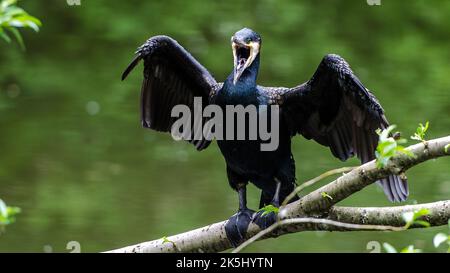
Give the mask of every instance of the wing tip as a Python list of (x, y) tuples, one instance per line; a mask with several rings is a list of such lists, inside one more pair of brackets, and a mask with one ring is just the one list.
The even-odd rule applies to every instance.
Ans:
[(395, 175), (392, 175), (388, 177), (379, 181), (380, 186), (381, 185), (386, 196), (389, 200), (390, 202), (394, 203), (406, 201), (409, 195), (408, 185), (407, 184), (407, 180)]
[(127, 77), (129, 74), (135, 67), (140, 61), (142, 58), (140, 54), (139, 54), (135, 56), (135, 57), (123, 73), (121, 77), (121, 80), (124, 81)]

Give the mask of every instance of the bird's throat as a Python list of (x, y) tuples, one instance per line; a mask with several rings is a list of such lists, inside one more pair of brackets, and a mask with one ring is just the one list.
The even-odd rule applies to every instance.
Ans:
[[(234, 86), (242, 88), (242, 87), (247, 88), (256, 87), (256, 83), (258, 74), (260, 61), (260, 58), (259, 53), (249, 67), (245, 69), (237, 81), (233, 84)], [(244, 59), (240, 59), (237, 65), (238, 70), (240, 66), (244, 65), (245, 61)], [(236, 69), (233, 69), (233, 72), (231, 76), (232, 80), (235, 77)], [(243, 62), (242, 64), (240, 63)]]

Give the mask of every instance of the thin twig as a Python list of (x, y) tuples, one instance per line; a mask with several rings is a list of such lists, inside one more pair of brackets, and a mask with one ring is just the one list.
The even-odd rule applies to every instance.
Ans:
[(344, 167), (336, 169), (330, 170), (306, 182), (295, 188), (293, 192), (288, 195), (285, 199), (282, 204), (282, 206), (285, 206), (291, 200), (301, 191), (306, 188), (313, 185), (318, 182), (328, 177), (336, 174), (340, 174), (351, 171), (358, 167)]
[(368, 230), (391, 231), (402, 231), (406, 229), (405, 227), (384, 226), (380, 225), (366, 225), (354, 224), (339, 222), (327, 219), (307, 218), (296, 218), (294, 219), (287, 219), (279, 221), (275, 223), (266, 229), (262, 230), (254, 236), (249, 239), (233, 250), (232, 253), (237, 253), (241, 251), (246, 247), (253, 243), (262, 237), (273, 232), (277, 228), (286, 225), (290, 225), (306, 223), (319, 224), (330, 225), (334, 226), (348, 229), (361, 230)]

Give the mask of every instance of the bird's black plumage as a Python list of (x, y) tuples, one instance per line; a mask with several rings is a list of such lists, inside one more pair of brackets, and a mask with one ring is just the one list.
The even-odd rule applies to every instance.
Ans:
[[(175, 119), (171, 117), (171, 111), (174, 106), (179, 104), (186, 105), (193, 110), (194, 97), (201, 97), (205, 105), (207, 105), (211, 95), (221, 86), (203, 66), (199, 63), (182, 47), (174, 40), (167, 36), (155, 36), (150, 39), (142, 46), (138, 49), (136, 57), (123, 73), (122, 79), (124, 80), (137, 64), (144, 59), (144, 78), (141, 93), (141, 120), (144, 127), (158, 131), (165, 132), (170, 132), (173, 123)], [(190, 140), (198, 150), (204, 149), (209, 145), (210, 141), (204, 140)]]
[[(144, 76), (141, 99), (142, 123), (144, 127), (159, 131), (170, 132), (174, 119), (170, 116), (172, 107), (178, 104), (184, 104), (192, 109), (194, 96), (202, 97), (203, 105), (214, 104), (223, 108), (227, 105), (279, 105), (281, 110), (279, 135), (280, 143), (276, 150), (268, 152), (260, 149), (261, 140), (219, 140), (218, 144), (226, 162), (228, 180), (230, 184), (239, 194), (239, 212), (231, 217), (226, 228), (229, 237), (234, 245), (243, 240), (249, 221), (255, 221), (263, 227), (269, 225), (274, 219), (274, 215), (268, 220), (246, 207), (245, 188), (249, 181), (262, 190), (260, 207), (269, 204), (278, 205), (295, 188), (295, 163), (291, 151), (291, 137), (300, 134), (330, 148), (333, 155), (341, 160), (345, 160), (355, 155), (364, 163), (373, 159), (378, 139), (375, 129), (383, 129), (389, 126), (382, 108), (374, 96), (360, 81), (354, 74), (345, 60), (338, 56), (331, 54), (324, 57), (316, 71), (310, 80), (293, 88), (277, 87), (264, 87), (257, 84), (260, 56), (261, 37), (255, 32), (249, 29), (241, 29), (232, 38), (234, 58), (234, 69), (224, 83), (218, 83), (209, 72), (172, 38), (165, 36), (156, 36), (149, 39), (143, 46), (138, 49), (136, 57), (123, 74), (123, 80), (140, 60), (144, 60)], [(382, 185), (386, 196), (392, 201), (404, 201), (408, 195), (408, 184), (398, 176), (390, 176), (377, 182)], [(203, 139), (191, 141), (200, 151), (208, 146), (210, 141)]]
[[(272, 89), (272, 100), (276, 103), (281, 104), (291, 134), (301, 134), (308, 139), (313, 139), (319, 143), (330, 148), (333, 155), (343, 161), (355, 155), (364, 163), (374, 159), (374, 154), (378, 141), (378, 136), (375, 131), (379, 128), (384, 129), (389, 126), (383, 110), (375, 96), (366, 88), (354, 74), (345, 60), (333, 53), (324, 57), (314, 75), (308, 82), (293, 88), (278, 88)], [(378, 181), (390, 201), (405, 201), (408, 195), (408, 189), (407, 182), (398, 176), (392, 175)]]

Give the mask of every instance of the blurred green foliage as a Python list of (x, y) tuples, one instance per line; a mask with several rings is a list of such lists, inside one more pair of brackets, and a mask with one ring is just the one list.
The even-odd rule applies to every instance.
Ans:
[[(447, 244), (447, 253), (450, 253), (450, 234), (440, 233), (439, 233), (435, 235), (433, 239), (433, 244), (435, 248), (439, 248), (441, 245), (446, 244)], [(450, 229), (450, 220), (449, 218), (448, 225), (449, 231)]]
[(20, 33), (17, 28), (30, 28), (37, 32), (38, 32), (41, 25), (40, 20), (30, 15), (24, 10), (16, 5), (18, 0), (2, 0), (0, 3), (0, 37), (3, 38), (6, 42), (10, 43), (11, 39), (7, 32), (7, 31), (15, 37), (22, 49), (25, 49), (25, 45), (22, 37)]
[[(46, 23), (39, 33), (23, 32), (29, 50), (25, 52), (0, 42), (0, 196), (23, 209), (18, 224), (0, 239), (0, 251), (42, 251), (45, 245), (52, 245), (54, 251), (64, 251), (68, 241), (80, 241), (83, 251), (101, 251), (178, 233), (226, 219), (237, 211), (237, 195), (228, 186), (223, 158), (215, 144), (199, 154), (188, 144), (173, 141), (169, 135), (142, 129), (140, 125), (139, 96), (142, 73), (137, 69), (125, 83), (120, 81), (121, 74), (130, 61), (136, 48), (152, 35), (165, 34), (175, 38), (222, 82), (232, 70), (231, 35), (244, 26), (252, 28), (262, 34), (260, 84), (270, 86), (292, 86), (308, 80), (325, 54), (337, 53), (346, 59), (360, 79), (377, 97), (384, 108), (389, 121), (408, 134), (415, 131), (417, 122), (428, 120), (433, 126), (427, 133), (427, 139), (448, 135), (450, 126), (450, 101), (448, 95), (450, 83), (450, 32), (449, 1), (382, 1), (382, 6), (368, 6), (364, 0), (346, 1), (283, 0), (225, 1), (170, 0), (166, 1), (115, 1), (110, 0), (82, 1), (80, 6), (70, 6), (62, 0), (22, 0), (20, 6)], [(432, 243), (434, 234), (448, 231), (443, 227), (394, 233), (378, 232), (359, 232), (341, 233), (311, 232), (289, 235), (252, 244), (246, 251), (303, 252), (363, 252), (369, 241), (389, 242), (395, 245), (411, 245), (426, 251), (436, 251)], [(411, 194), (407, 204), (430, 202), (450, 198), (450, 182), (448, 174), (449, 158), (424, 163), (407, 172)], [(296, 159), (297, 176), (300, 183), (336, 167), (358, 165), (356, 158), (343, 163), (333, 157), (328, 149), (297, 136), (293, 141), (293, 152)], [(379, 188), (374, 184), (341, 203), (350, 206), (391, 206)], [(259, 202), (259, 191), (249, 186), (249, 207), (256, 210)], [(308, 190), (313, 190), (333, 179), (329, 178)]]
[[(28, 27), (32, 28), (37, 31), (38, 31), (41, 24), (39, 20), (29, 15), (22, 9), (16, 6), (17, 0), (4, 0), (0, 2), (0, 35), (6, 42), (11, 42), (10, 37), (5, 33), (5, 29), (11, 32), (16, 38), (22, 48), (25, 48), (22, 37), (16, 28), (19, 27)], [(20, 208), (7, 206), (1, 198), (0, 201), (0, 232), (4, 231), (6, 225), (11, 224), (15, 222), (15, 216), (21, 211)]]
[(20, 208), (16, 207), (7, 206), (1, 198), (0, 200), (0, 235), (2, 231), (3, 232), (6, 226), (11, 224), (15, 222), (15, 216), (21, 212)]
[[(421, 226), (426, 228), (430, 227), (430, 223), (426, 221), (421, 219), (422, 217), (427, 215), (430, 213), (428, 209), (422, 209), (417, 211), (404, 213), (402, 216), (405, 222), (405, 224), (404, 228), (407, 229), (414, 225)], [(419, 253), (423, 251), (420, 249), (415, 248), (414, 245), (410, 245), (400, 250), (400, 253)], [(384, 248), (387, 253), (398, 253), (398, 252), (395, 247), (394, 247), (390, 244), (386, 242), (382, 244)]]
[[(430, 227), (430, 224), (426, 221), (420, 219), (424, 216), (429, 215), (429, 210), (423, 209), (418, 211), (412, 212), (408, 212), (403, 214), (403, 219), (406, 221), (405, 228), (406, 229), (410, 228), (413, 225), (417, 225), (425, 227)], [(439, 233), (434, 236), (433, 241), (433, 246), (437, 249), (444, 244), (448, 245), (447, 253), (450, 253), (450, 235), (443, 233)], [(419, 253), (424, 251), (413, 246), (415, 245), (409, 245), (401, 250), (400, 253)], [(383, 246), (384, 250), (388, 253), (398, 253), (397, 249), (389, 243), (385, 242), (384, 241)], [(448, 224), (450, 230), (450, 221), (449, 219)]]
[(399, 251), (393, 246), (390, 244), (385, 242), (383, 245), (384, 248), (387, 253), (420, 253), (423, 251), (420, 249), (415, 248), (413, 245), (410, 245), (404, 248)]

